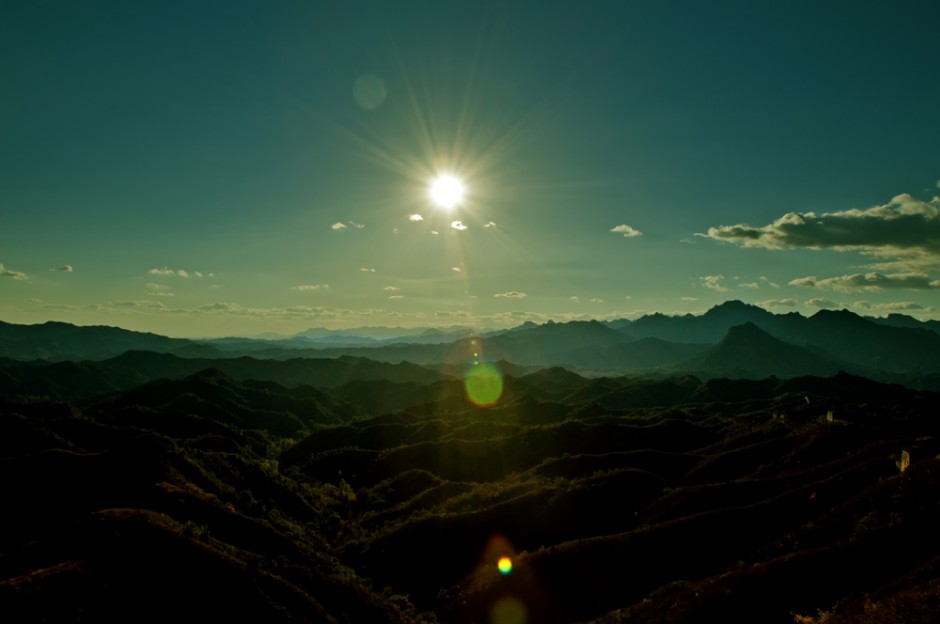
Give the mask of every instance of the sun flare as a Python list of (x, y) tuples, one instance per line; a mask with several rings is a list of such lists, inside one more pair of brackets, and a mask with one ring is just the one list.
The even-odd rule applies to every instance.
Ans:
[(450, 210), (455, 208), (461, 204), (464, 198), (465, 192), (465, 188), (463, 182), (458, 178), (449, 174), (442, 174), (433, 180), (428, 191), (431, 201), (438, 206)]

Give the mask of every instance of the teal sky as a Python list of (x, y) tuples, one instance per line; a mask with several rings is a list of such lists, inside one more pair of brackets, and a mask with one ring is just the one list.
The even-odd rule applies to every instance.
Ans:
[[(24, 324), (49, 320), (113, 325), (177, 336), (247, 335), (369, 325), (504, 327), (530, 320), (631, 317), (648, 312), (697, 313), (728, 299), (740, 299), (778, 312), (840, 307), (878, 317), (894, 311), (940, 319), (940, 48), (937, 44), (940, 3), (916, 1), (790, 2), (561, 2), (333, 1), (225, 2), (12, 0), (0, 9), (0, 319)], [(453, 212), (432, 205), (426, 190), (436, 173), (462, 177), (468, 194)]]

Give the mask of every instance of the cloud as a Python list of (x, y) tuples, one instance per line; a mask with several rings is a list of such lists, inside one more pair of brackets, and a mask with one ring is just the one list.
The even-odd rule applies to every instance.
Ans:
[(347, 229), (347, 227), (344, 223), (340, 222), (335, 223), (331, 225), (331, 230), (338, 231), (346, 229)]
[(874, 269), (908, 271), (927, 271), (940, 269), (940, 196), (927, 201), (919, 200), (908, 194), (899, 194), (886, 203), (863, 210), (855, 209), (826, 213), (787, 213), (768, 225), (757, 227), (744, 224), (713, 227), (701, 236), (753, 248), (778, 249), (832, 249), (838, 251), (856, 251), (879, 260), (867, 267)]
[(749, 283), (739, 283), (736, 285), (740, 288), (751, 289), (757, 289), (761, 286), (756, 282), (751, 282)]
[(610, 230), (611, 232), (622, 233), (624, 237), (630, 238), (642, 235), (642, 233), (631, 226), (626, 224), (622, 224), (614, 227)]
[(353, 221), (349, 221), (348, 224), (353, 227), (357, 229), (361, 229), (365, 228), (365, 225)]
[(765, 309), (780, 308), (793, 308), (799, 306), (799, 300), (794, 298), (786, 298), (782, 299), (774, 299), (757, 302), (755, 304)]
[(720, 282), (724, 279), (724, 275), (718, 274), (720, 275), (708, 275), (699, 277), (701, 285), (706, 288), (720, 292), (728, 292), (730, 289), (724, 286)]
[(765, 283), (771, 287), (776, 289), (780, 289), (780, 285), (772, 281), (767, 277), (765, 276), (760, 276), (760, 281)]
[[(201, 278), (205, 275), (199, 271), (190, 271), (182, 269), (173, 269), (166, 267), (161, 268), (152, 268), (148, 270), (148, 274), (162, 276), (172, 276), (186, 278)], [(214, 277), (214, 273), (209, 273), (208, 277)]]
[(29, 276), (25, 273), (8, 269), (0, 262), (0, 277), (5, 278), (9, 278), (15, 280), (24, 281), (29, 279)]
[(686, 296), (688, 297), (681, 297), (680, 300), (684, 302), (693, 302), (698, 301), (698, 297), (690, 297)]
[(485, 228), (496, 228), (497, 224), (493, 221), (488, 221), (487, 223), (482, 226)]
[(374, 273), (376, 270), (375, 268), (363, 267), (361, 269), (360, 267), (360, 272)]
[(392, 295), (387, 298), (390, 300), (401, 300), (405, 298), (403, 295)]
[(416, 213), (414, 214), (409, 214), (408, 219), (410, 220), (408, 221), (416, 222), (423, 221), (424, 219), (422, 215)]
[(466, 230), (467, 226), (460, 220), (456, 220), (451, 223), (451, 227), (456, 230), (461, 231)]
[(439, 235), (439, 232), (435, 230), (431, 230), (430, 233), (433, 235)]
[(398, 287), (397, 287), (389, 285), (384, 287), (383, 290), (388, 291), (397, 291), (402, 290)]
[(291, 287), (291, 290), (304, 292), (311, 291), (315, 291), (323, 289), (329, 289), (329, 284), (312, 284), (308, 285), (298, 285)]
[(73, 272), (73, 267), (70, 265), (64, 265), (62, 266), (57, 268), (49, 269), (50, 271), (57, 272), (65, 272), (69, 273)]
[(580, 303), (580, 297), (578, 296), (572, 296), (568, 298), (570, 299), (569, 300), (575, 303)]
[(463, 270), (459, 267), (455, 266), (450, 269), (454, 272), (460, 272)]
[(872, 304), (866, 301), (858, 301), (853, 304), (853, 307), (866, 310), (891, 313), (908, 312), (935, 312), (934, 306), (924, 306), (915, 302), (892, 302), (888, 303)]
[(813, 298), (805, 302), (805, 306), (812, 307), (823, 309), (836, 309), (842, 307), (838, 304), (828, 299), (822, 298)]
[(145, 284), (145, 286), (148, 290), (156, 292), (157, 291), (170, 291), (171, 289), (170, 287), (165, 285), (151, 282)]
[(830, 290), (838, 292), (877, 292), (887, 289), (904, 289), (917, 290), (936, 289), (940, 288), (940, 280), (931, 280), (926, 274), (918, 273), (900, 273), (887, 275), (875, 272), (864, 274), (858, 274), (846, 275), (822, 279), (818, 279), (814, 276), (798, 278), (790, 281), (789, 285), (815, 288), (821, 290)]
[(523, 292), (515, 291), (509, 291), (507, 292), (494, 294), (494, 298), (509, 298), (522, 299), (528, 297), (527, 293)]
[(598, 298), (593, 298), (589, 299), (590, 304), (591, 303), (604, 303), (605, 301), (604, 299)]

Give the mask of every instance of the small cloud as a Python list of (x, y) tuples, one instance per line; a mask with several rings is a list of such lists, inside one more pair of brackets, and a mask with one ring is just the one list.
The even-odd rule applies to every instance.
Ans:
[(389, 285), (384, 287), (383, 290), (388, 291), (399, 291), (400, 289), (401, 288)]
[(783, 299), (774, 299), (758, 302), (757, 305), (766, 309), (777, 308), (793, 308), (799, 306), (799, 301), (794, 298), (787, 298)]
[(387, 298), (390, 300), (401, 300), (405, 298), (403, 295), (392, 295)]
[(0, 277), (13, 279), (14, 280), (24, 281), (29, 279), (28, 275), (22, 272), (12, 270), (5, 268), (1, 262), (0, 265)]
[(376, 271), (375, 268), (366, 267), (362, 267), (361, 269), (360, 267), (360, 272), (373, 273)]
[(433, 235), (439, 235), (439, 232), (435, 230), (431, 230), (430, 234), (431, 233)]
[[(148, 274), (169, 277), (171, 276), (176, 277), (188, 278), (192, 277), (197, 278), (201, 278), (204, 276), (202, 272), (198, 271), (190, 271), (182, 269), (172, 269), (166, 266), (162, 268), (152, 268), (148, 270)], [(213, 277), (215, 275), (210, 272), (209, 277)]]
[(893, 313), (908, 312), (933, 312), (936, 310), (931, 306), (924, 306), (915, 302), (896, 302), (876, 304), (872, 304), (866, 301), (858, 301), (853, 304), (853, 307), (872, 311)]
[(392, 230), (393, 235), (397, 235), (399, 232), (399, 228), (395, 227)]
[(349, 221), (348, 224), (353, 227), (357, 229), (362, 229), (366, 226), (364, 225), (353, 221)]
[(680, 299), (681, 301), (689, 303), (698, 301), (698, 299), (699, 298), (686, 296), (687, 297), (681, 297)]
[(214, 284), (208, 287), (211, 289), (220, 289), (221, 287), (221, 286), (217, 284)]
[(805, 302), (805, 306), (812, 307), (823, 309), (833, 309), (840, 308), (839, 304), (836, 303), (828, 299), (822, 298), (813, 298)]
[(696, 241), (687, 237), (686, 237), (679, 240), (680, 243), (689, 244), (696, 244)]
[(593, 298), (589, 299), (590, 304), (591, 303), (604, 303), (605, 301), (604, 299), (598, 298)]
[(323, 289), (327, 289), (330, 287), (329, 284), (312, 284), (310, 285), (299, 285), (291, 287), (291, 290), (303, 292), (311, 291), (315, 291)]
[(148, 290), (153, 291), (168, 291), (172, 289), (164, 284), (152, 283), (146, 283), (145, 286)]
[(50, 271), (57, 272), (65, 272), (69, 273), (73, 272), (73, 267), (70, 265), (66, 265), (56, 268), (50, 269)]
[(780, 288), (780, 285), (772, 281), (767, 277), (766, 276), (762, 276), (758, 279), (762, 282), (773, 288), (778, 289)]
[(760, 285), (756, 282), (751, 282), (749, 283), (739, 283), (736, 285), (740, 288), (753, 289), (758, 289)]
[(424, 219), (422, 215), (416, 213), (414, 214), (409, 214), (408, 219), (412, 222), (416, 222), (423, 221)]
[(523, 292), (515, 291), (509, 291), (507, 292), (494, 294), (494, 298), (509, 298), (522, 299), (528, 297), (527, 293)]
[(569, 300), (575, 303), (580, 303), (580, 297), (578, 296), (572, 296), (568, 298), (570, 299)]
[(630, 238), (642, 235), (642, 233), (631, 226), (626, 224), (622, 224), (616, 226), (610, 230), (611, 232), (622, 233), (624, 237)]
[(466, 230), (467, 228), (468, 227), (459, 220), (456, 220), (451, 223), (451, 227), (456, 230), (461, 231)]
[(719, 282), (724, 279), (724, 275), (718, 274), (720, 275), (712, 275), (702, 276), (699, 278), (701, 285), (706, 288), (720, 292), (727, 292), (730, 290)]
[(460, 272), (463, 270), (459, 267), (458, 267), (454, 266), (456, 267), (451, 267), (451, 270), (454, 272)]
[(346, 229), (347, 229), (347, 227), (344, 223), (340, 222), (335, 223), (331, 225), (331, 230), (338, 231)]
[(490, 221), (483, 225), (484, 228), (496, 228), (497, 224), (493, 221)]

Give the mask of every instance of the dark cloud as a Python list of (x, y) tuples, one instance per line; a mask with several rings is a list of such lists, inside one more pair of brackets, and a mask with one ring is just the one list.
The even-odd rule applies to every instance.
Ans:
[(940, 268), (940, 197), (924, 202), (906, 194), (902, 194), (893, 198), (890, 202), (864, 210), (855, 209), (818, 215), (812, 212), (802, 213), (787, 213), (770, 224), (758, 227), (742, 224), (713, 227), (701, 236), (749, 247), (772, 249), (786, 249), (799, 248), (856, 251), (884, 260), (871, 266), (874, 268), (900, 270), (917, 268), (921, 270)]

